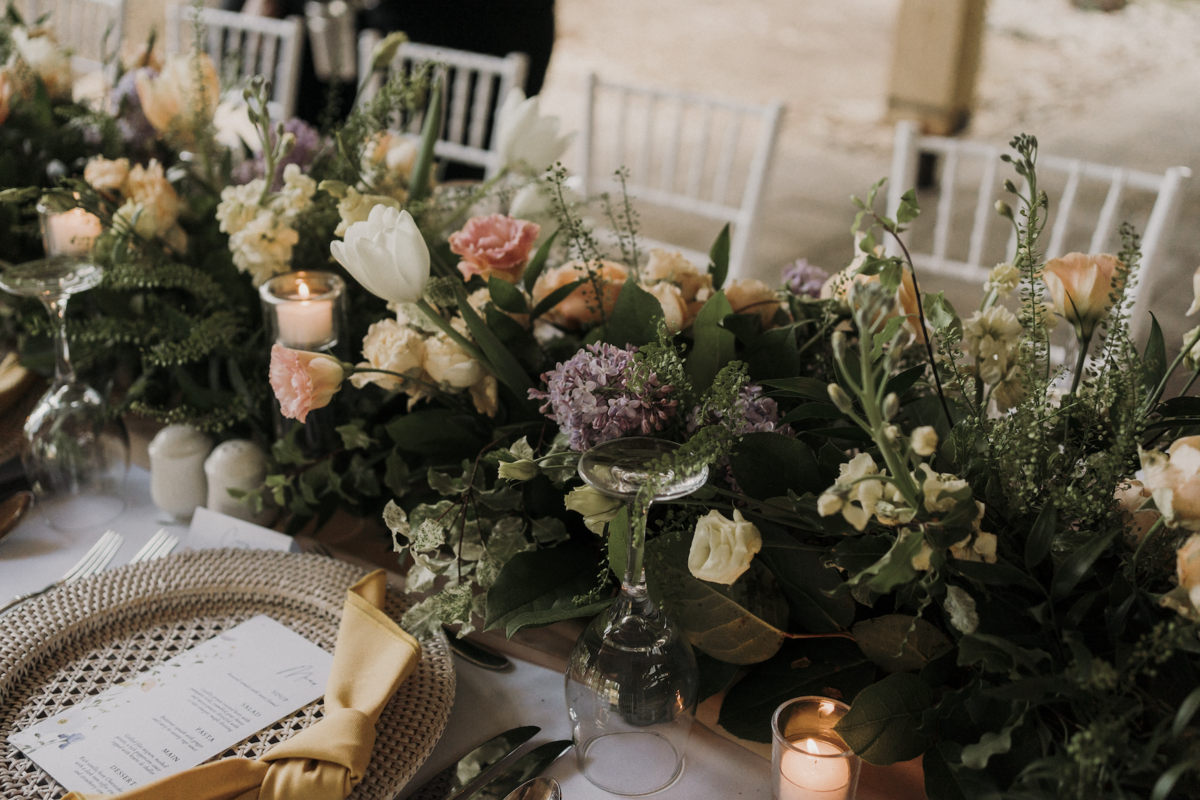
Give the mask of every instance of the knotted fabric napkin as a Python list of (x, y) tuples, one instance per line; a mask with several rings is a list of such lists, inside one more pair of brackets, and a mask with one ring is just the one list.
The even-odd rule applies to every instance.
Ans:
[(272, 748), (257, 760), (229, 759), (206, 764), (114, 796), (70, 793), (63, 800), (95, 800), (102, 797), (123, 800), (343, 800), (362, 779), (376, 739), (375, 724), (395, 690), (415, 669), (421, 657), (420, 644), (382, 612), (386, 595), (386, 573), (378, 569), (348, 589), (325, 695), (325, 716), (320, 721)]

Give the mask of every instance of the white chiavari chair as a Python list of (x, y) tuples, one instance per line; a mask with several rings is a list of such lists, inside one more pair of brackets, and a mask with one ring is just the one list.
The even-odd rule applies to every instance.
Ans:
[(172, 54), (186, 50), (194, 33), (196, 23), (202, 26), (204, 49), (214, 61), (224, 88), (260, 74), (272, 82), (272, 98), (267, 107), (273, 119), (283, 120), (294, 116), (300, 74), (304, 21), (301, 16), (293, 16), (282, 20), (208, 8), (196, 9), (169, 3), (166, 8), (166, 53)]
[(42, 16), (46, 16), (45, 24), (52, 30), (59, 44), (73, 49), (72, 67), (75, 72), (95, 72), (104, 68), (107, 60), (119, 50), (122, 41), (125, 0), (26, 0), (26, 22), (31, 25)]
[[(783, 107), (779, 102), (756, 105), (673, 90), (611, 83), (591, 74), (587, 75), (579, 172), (584, 195), (604, 190), (613, 171), (624, 166), (628, 171), (627, 190), (638, 200), (714, 224), (731, 223), (730, 277), (744, 276), (751, 264), (757, 215), (773, 158)], [(645, 238), (646, 245), (675, 248), (702, 267), (707, 263), (707, 253)]]
[[(445, 114), (440, 136), (435, 145), (435, 155), (441, 159), (483, 168), (489, 178), (500, 166), (498, 153), (494, 152), (496, 115), (504, 99), (512, 88), (524, 89), (529, 59), (524, 53), (513, 53), (500, 57), (411, 42), (402, 43), (387, 70), (371, 71), (372, 54), (381, 37), (378, 31), (366, 30), (359, 35), (359, 104), (368, 101), (379, 91), (387, 75), (394, 71), (408, 72), (420, 64), (434, 62), (445, 66), (446, 95)], [(406, 128), (419, 129), (420, 119), (404, 120)]]

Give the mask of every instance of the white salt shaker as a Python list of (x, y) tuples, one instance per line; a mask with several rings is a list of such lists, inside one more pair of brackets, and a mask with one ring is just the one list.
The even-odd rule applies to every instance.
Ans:
[(207, 484), (204, 464), (214, 445), (210, 437), (187, 425), (172, 425), (163, 429), (153, 438), (148, 447), (151, 471), (151, 497), (156, 506), (177, 520), (185, 520), (191, 517), (196, 508), (205, 504), (207, 493)]
[(205, 462), (204, 469), (207, 476), (207, 507), (211, 510), (260, 525), (269, 525), (274, 519), (277, 510), (269, 501), (257, 515), (250, 505), (234, 498), (228, 493), (228, 489), (237, 489), (248, 492), (259, 488), (263, 485), (267, 472), (267, 458), (263, 449), (250, 440), (229, 440), (217, 446)]

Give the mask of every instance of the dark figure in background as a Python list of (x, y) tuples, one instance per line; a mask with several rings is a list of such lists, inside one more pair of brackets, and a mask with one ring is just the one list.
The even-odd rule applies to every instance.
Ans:
[[(538, 94), (543, 84), (555, 37), (554, 0), (365, 0), (366, 9), (359, 14), (359, 29), (374, 28), (385, 34), (397, 30), (404, 31), (411, 41), (500, 56), (513, 52), (523, 52), (529, 56), (529, 70), (526, 86), (527, 95)], [(317, 80), (306, 37), (297, 102), (297, 116), (313, 125), (320, 125), (329, 105), (330, 84)], [(248, 0), (245, 9), (281, 18), (292, 15), (304, 16), (306, 0)], [(340, 89), (339, 116), (343, 118), (350, 112), (357, 86), (344, 84)], [(244, 0), (222, 0), (222, 8), (242, 11)]]

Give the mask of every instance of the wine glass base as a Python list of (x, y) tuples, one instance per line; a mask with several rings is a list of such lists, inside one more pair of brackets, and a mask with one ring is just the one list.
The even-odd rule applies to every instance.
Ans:
[(54, 529), (67, 532), (84, 530), (99, 527), (119, 517), (126, 507), (126, 501), (122, 496), (85, 494), (42, 499), (38, 503), (43, 517), (48, 525)]
[(586, 778), (597, 787), (612, 794), (624, 796), (642, 796), (657, 793), (673, 785), (682, 775), (685, 764), (683, 756), (668, 739), (656, 733), (645, 731), (625, 731), (601, 735), (587, 741), (578, 751), (577, 756), (580, 768)]

